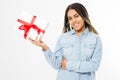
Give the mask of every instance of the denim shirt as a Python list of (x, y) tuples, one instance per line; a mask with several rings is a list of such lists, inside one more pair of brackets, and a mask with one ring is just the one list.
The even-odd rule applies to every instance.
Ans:
[[(51, 66), (58, 70), (57, 77), (57, 79), (55, 80), (95, 80), (95, 72), (98, 68), (101, 61), (102, 51), (102, 45), (100, 37), (92, 32), (91, 33), (87, 27), (79, 38), (76, 33), (75, 30), (72, 30), (66, 33), (63, 33), (59, 38), (57, 42), (56, 47), (54, 53), (49, 49), (47, 51), (43, 51), (44, 54), (46, 59)], [(67, 59), (66, 68), (67, 69), (62, 69), (61, 67), (61, 63), (63, 58)]]

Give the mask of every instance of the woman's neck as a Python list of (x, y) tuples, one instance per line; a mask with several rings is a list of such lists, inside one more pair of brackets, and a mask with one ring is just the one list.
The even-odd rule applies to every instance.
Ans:
[(81, 29), (76, 31), (77, 36), (81, 36), (81, 35), (85, 29), (85, 27), (84, 25)]

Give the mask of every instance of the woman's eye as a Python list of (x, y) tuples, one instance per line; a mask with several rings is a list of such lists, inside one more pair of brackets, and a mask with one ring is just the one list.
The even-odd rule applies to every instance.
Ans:
[(71, 20), (73, 18), (68, 18), (68, 20)]

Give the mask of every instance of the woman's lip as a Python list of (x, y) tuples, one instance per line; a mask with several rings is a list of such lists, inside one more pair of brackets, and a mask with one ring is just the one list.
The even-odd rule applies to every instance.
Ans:
[(77, 24), (72, 25), (75, 27), (76, 27), (79, 25)]

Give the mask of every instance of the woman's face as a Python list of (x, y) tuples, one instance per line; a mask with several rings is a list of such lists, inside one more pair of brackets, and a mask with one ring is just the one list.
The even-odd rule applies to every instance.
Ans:
[(81, 31), (83, 27), (84, 29), (85, 27), (84, 20), (83, 19), (74, 9), (70, 9), (70, 11), (69, 9), (67, 14), (68, 20), (72, 28), (76, 31)]

